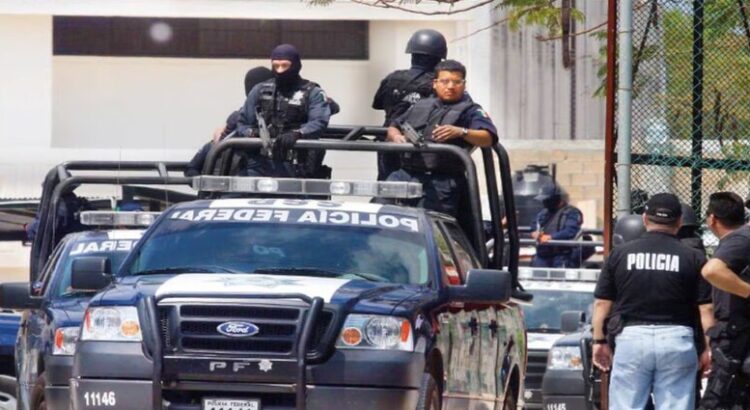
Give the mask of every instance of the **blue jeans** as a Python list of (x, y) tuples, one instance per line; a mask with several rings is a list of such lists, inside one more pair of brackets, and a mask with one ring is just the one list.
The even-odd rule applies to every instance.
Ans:
[(626, 326), (615, 340), (616, 344), (609, 390), (609, 404), (611, 409), (623, 410), (634, 409), (643, 409), (651, 392), (653, 392), (655, 408), (665, 410), (693, 410), (695, 406), (695, 388), (698, 359), (694, 343), (693, 330), (685, 326), (662, 325), (650, 326)]

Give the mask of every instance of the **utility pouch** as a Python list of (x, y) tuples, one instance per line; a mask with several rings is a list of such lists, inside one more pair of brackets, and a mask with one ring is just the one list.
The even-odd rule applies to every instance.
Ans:
[(606, 320), (605, 325), (605, 330), (607, 342), (611, 349), (614, 351), (615, 347), (615, 340), (616, 336), (620, 334), (624, 328), (624, 324), (625, 322), (623, 316), (620, 314), (610, 315)]

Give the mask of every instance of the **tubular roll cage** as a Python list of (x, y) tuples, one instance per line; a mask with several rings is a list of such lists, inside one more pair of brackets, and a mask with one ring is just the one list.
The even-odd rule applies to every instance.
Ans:
[[(34, 282), (57, 243), (57, 209), (62, 195), (73, 187), (80, 184), (95, 185), (116, 185), (133, 184), (156, 185), (180, 185), (191, 186), (192, 178), (170, 176), (169, 172), (183, 172), (187, 167), (187, 162), (132, 161), (124, 162), (102, 161), (73, 161), (63, 163), (52, 168), (47, 174), (44, 181), (38, 214), (39, 229), (32, 243), (30, 263), (30, 282)], [(70, 171), (102, 171), (119, 174), (109, 175), (72, 175)], [(139, 175), (134, 173), (154, 172), (155, 176)], [(129, 192), (123, 185), (123, 197)], [(126, 175), (119, 175), (121, 171)]]
[[(492, 223), (493, 259), (489, 260), (482, 222), (478, 180), (476, 167), (470, 155), (462, 148), (448, 144), (425, 143), (421, 148), (405, 143), (383, 143), (388, 128), (363, 126), (330, 126), (319, 139), (298, 140), (295, 145), (295, 149), (320, 149), (336, 151), (380, 152), (399, 153), (413, 152), (432, 153), (445, 153), (459, 157), (465, 168), (472, 219), (472, 231), (467, 233), (484, 266), (499, 270), (503, 269), (505, 238), (501, 221), (503, 217), (500, 206), (493, 152), (499, 157), (499, 172), (507, 226), (509, 247), (508, 269), (512, 276), (514, 287), (518, 287), (518, 258), (520, 245), (513, 192), (509, 157), (504, 147), (499, 142), (488, 148), (481, 148), (484, 168), (485, 180)], [(223, 152), (233, 149), (240, 151), (262, 147), (262, 141), (258, 138), (226, 138), (209, 152), (204, 165), (203, 174), (211, 174), (218, 164), (220, 174), (227, 175), (229, 171), (230, 161), (221, 161), (230, 156), (221, 156)]]

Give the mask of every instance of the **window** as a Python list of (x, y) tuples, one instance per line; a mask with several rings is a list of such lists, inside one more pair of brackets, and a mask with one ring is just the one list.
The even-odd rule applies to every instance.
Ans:
[(465, 277), (469, 270), (480, 266), (478, 259), (474, 255), (463, 232), (456, 224), (448, 222), (444, 222), (443, 225), (446, 229), (450, 241), (456, 256), (461, 271), (462, 277)]
[(47, 261), (38, 280), (33, 284), (32, 288), (33, 296), (41, 296), (45, 294), (50, 283), (51, 277), (57, 266), (64, 249), (66, 248), (68, 241), (63, 239), (59, 244)]
[(217, 58), (268, 58), (272, 49), (278, 44), (289, 43), (296, 46), (304, 59), (326, 59), (367, 60), (369, 56), (369, 25), (367, 21), (309, 20), (252, 20), (230, 19), (102, 17), (74, 16), (56, 16), (53, 21), (54, 55), (78, 55), (144, 57)]
[(448, 241), (437, 223), (433, 220), (433, 229), (436, 243), (441, 261), (443, 277), (443, 282), (452, 285), (460, 285), (462, 281), (458, 268), (454, 260)]

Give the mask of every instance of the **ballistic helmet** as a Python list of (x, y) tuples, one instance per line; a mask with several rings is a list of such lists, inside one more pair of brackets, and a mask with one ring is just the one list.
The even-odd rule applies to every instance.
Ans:
[(633, 214), (627, 215), (618, 219), (615, 225), (613, 233), (613, 245), (617, 246), (639, 238), (642, 234), (646, 232), (646, 229), (641, 216), (642, 215)]
[(405, 53), (410, 54), (421, 54), (433, 56), (442, 59), (447, 58), (447, 44), (443, 35), (438, 31), (431, 29), (423, 29), (415, 32), (410, 39), (406, 47)]

